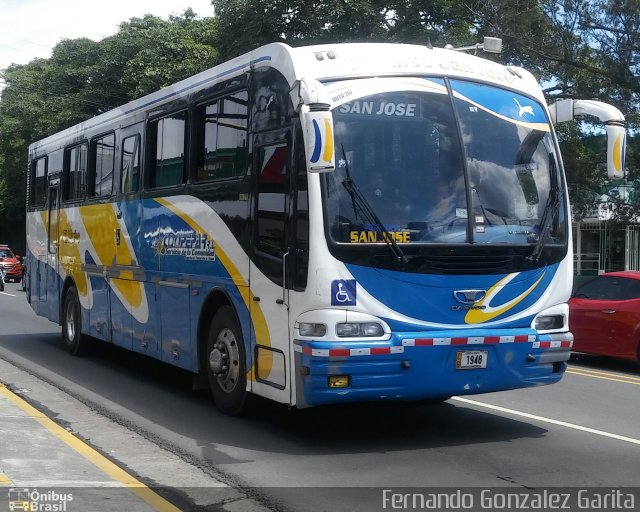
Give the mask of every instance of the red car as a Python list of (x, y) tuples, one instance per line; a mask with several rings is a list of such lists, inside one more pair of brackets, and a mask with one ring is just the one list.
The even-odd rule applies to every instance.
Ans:
[(0, 268), (5, 272), (5, 282), (11, 281), (20, 282), (23, 276), (23, 267), (20, 256), (16, 256), (7, 245), (0, 244)]
[(575, 291), (569, 303), (570, 310), (569, 323), (570, 329), (574, 336), (573, 351), (584, 352), (640, 362), (640, 271), (617, 271), (603, 274), (584, 284)]

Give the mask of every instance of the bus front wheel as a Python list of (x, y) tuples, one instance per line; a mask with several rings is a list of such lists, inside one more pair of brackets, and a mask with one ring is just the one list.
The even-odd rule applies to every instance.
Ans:
[(77, 291), (72, 285), (67, 291), (65, 295), (62, 314), (62, 336), (68, 352), (72, 355), (76, 356), (81, 355), (86, 352), (86, 348), (87, 342), (81, 331), (81, 311)]
[(206, 365), (209, 385), (216, 406), (222, 411), (231, 415), (239, 415), (246, 411), (247, 403), (245, 354), (242, 333), (234, 312), (230, 306), (223, 306), (216, 313), (211, 323), (208, 336)]

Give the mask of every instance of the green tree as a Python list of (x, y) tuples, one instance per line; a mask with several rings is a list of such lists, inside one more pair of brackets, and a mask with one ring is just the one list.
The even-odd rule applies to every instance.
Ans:
[(217, 37), (217, 20), (213, 18), (198, 19), (190, 9), (182, 15), (165, 20), (149, 15), (122, 23), (115, 35), (97, 42), (87, 39), (64, 40), (55, 46), (50, 59), (36, 59), (25, 65), (13, 65), (0, 72), (0, 80), (6, 85), (0, 99), (0, 239), (24, 250), (24, 214), (27, 150), (30, 143), (208, 68), (217, 62), (218, 57), (214, 44)]
[(503, 62), (521, 65), (531, 71), (545, 84), (549, 98), (560, 97), (591, 98), (613, 103), (625, 113), (630, 126), (634, 129), (639, 128), (638, 108), (640, 101), (640, 0), (541, 0), (536, 2), (503, 0), (484, 0), (470, 3), (478, 28), (482, 27), (486, 35), (495, 35), (503, 38), (505, 50), (502, 56)]
[(105, 65), (102, 70), (101, 83), (112, 83), (114, 76), (118, 78), (117, 85), (120, 89), (119, 95), (125, 97), (129, 100), (139, 97), (181, 80), (215, 65), (218, 61), (218, 55), (214, 45), (217, 35), (217, 22), (215, 18), (196, 19), (193, 11), (187, 10), (182, 17), (171, 17), (168, 22), (149, 14), (142, 18), (134, 18), (127, 22), (121, 24), (118, 33), (102, 41)]
[[(6, 83), (0, 102), (0, 226), (9, 225), (2, 220), (23, 215), (26, 146), (31, 142), (193, 74), (269, 42), (282, 41), (293, 46), (353, 41), (392, 41), (440, 46), (473, 44), (486, 35), (504, 38), (504, 54), (490, 57), (506, 64), (520, 65), (533, 72), (544, 85), (549, 100), (566, 96), (598, 99), (616, 104), (626, 115), (633, 136), (640, 126), (640, 0), (416, 0), (212, 0), (216, 17), (198, 19), (191, 10), (165, 21), (149, 15), (122, 23), (117, 34), (98, 42), (86, 39), (66, 40), (56, 46), (50, 59), (41, 59), (0, 71), (0, 80)], [(591, 196), (604, 187), (600, 153), (594, 147), (595, 138), (589, 124), (558, 127), (570, 186), (583, 195), (572, 198), (575, 205), (586, 204)], [(630, 137), (627, 156), (628, 182), (635, 183), (640, 177), (636, 137)]]
[(448, 43), (456, 44), (460, 43), (469, 44), (476, 36), (472, 13), (463, 3), (453, 0), (336, 0), (320, 1), (298, 0), (293, 1), (277, 0), (212, 0), (219, 23), (220, 38), (217, 45), (223, 59), (231, 58), (271, 42), (283, 42), (295, 46), (333, 42), (381, 42), (390, 41), (421, 44), (431, 43), (442, 46)]

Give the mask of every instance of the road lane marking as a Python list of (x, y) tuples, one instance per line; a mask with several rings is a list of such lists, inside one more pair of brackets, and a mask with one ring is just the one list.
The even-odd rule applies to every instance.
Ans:
[(627, 379), (626, 377), (620, 378), (615, 378), (587, 373), (583, 373), (579, 371), (571, 370), (567, 370), (566, 373), (588, 377), (593, 378), (619, 382), (636, 385), (640, 385), (640, 381), (636, 381), (631, 379)]
[(573, 370), (578, 371), (595, 374), (625, 378), (625, 379), (634, 380), (640, 381), (640, 377), (638, 377), (621, 373), (617, 373), (608, 371), (599, 371), (586, 368), (578, 366), (570, 366), (568, 370)]
[(452, 400), (509, 414), (539, 421), (569, 428), (618, 440), (637, 445), (640, 445), (640, 439), (637, 439), (587, 427), (571, 423), (553, 419), (503, 407), (480, 402), (461, 397), (452, 397)]
[(5, 292), (0, 292), (0, 295), (4, 295), (12, 297), (16, 297), (16, 295)]
[(13, 483), (11, 479), (5, 474), (0, 472), (0, 486), (11, 486)]
[(46, 416), (17, 395), (11, 392), (5, 385), (0, 383), (0, 396), (7, 399), (48, 430), (57, 438), (73, 449), (100, 469), (112, 479), (122, 484), (148, 504), (155, 510), (161, 512), (181, 512), (178, 508), (149, 488), (143, 483), (125, 471), (107, 458)]

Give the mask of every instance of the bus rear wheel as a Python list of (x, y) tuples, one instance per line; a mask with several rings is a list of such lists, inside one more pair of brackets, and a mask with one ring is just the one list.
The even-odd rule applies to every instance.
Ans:
[(240, 327), (233, 309), (228, 306), (223, 306), (217, 312), (212, 320), (208, 335), (206, 364), (209, 386), (216, 406), (222, 411), (231, 415), (240, 415), (247, 411), (248, 399), (246, 388), (246, 369), (244, 344)]
[(72, 286), (66, 292), (63, 304), (62, 319), (62, 336), (68, 352), (72, 355), (77, 356), (84, 354), (87, 349), (87, 341), (81, 331), (81, 311), (76, 287)]

